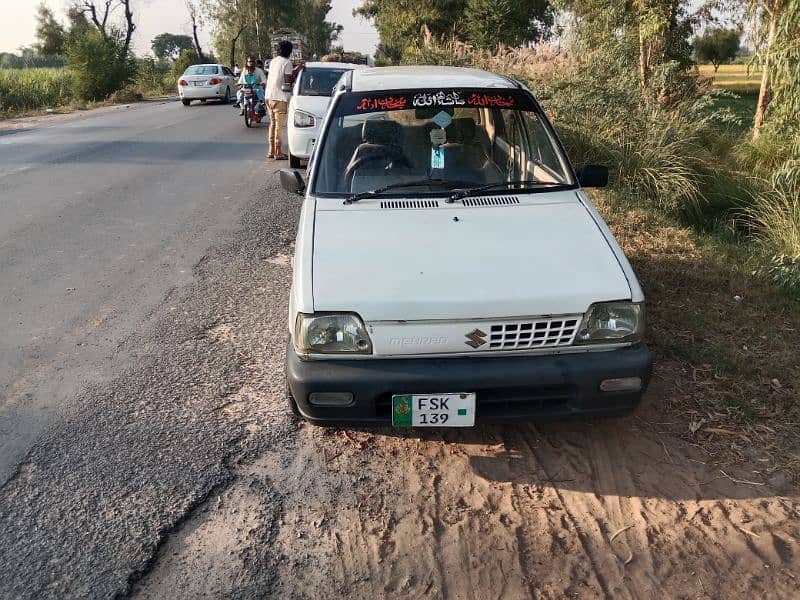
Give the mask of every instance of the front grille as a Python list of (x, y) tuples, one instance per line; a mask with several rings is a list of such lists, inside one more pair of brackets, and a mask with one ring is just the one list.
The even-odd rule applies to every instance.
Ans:
[(520, 203), (519, 198), (511, 196), (492, 196), (490, 197), (466, 198), (462, 200), (463, 205), (469, 207), (492, 206), (497, 206), (518, 204)]
[(521, 322), (494, 324), (490, 326), (489, 335), (489, 350), (508, 350), (550, 347), (568, 346), (572, 344), (576, 335), (580, 317), (564, 317)]
[(436, 200), (399, 200), (397, 201), (381, 201), (380, 206), (381, 209), (412, 209), (435, 208), (439, 207), (439, 202)]

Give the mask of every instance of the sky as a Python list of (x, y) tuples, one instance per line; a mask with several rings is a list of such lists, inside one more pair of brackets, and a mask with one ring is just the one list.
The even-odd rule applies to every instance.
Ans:
[[(191, 26), (184, 0), (133, 0), (132, 7), (137, 28), (134, 34), (134, 50), (139, 56), (149, 52), (151, 39), (160, 33), (191, 34)], [(0, 52), (14, 52), (21, 46), (32, 45), (35, 41), (35, 18), (36, 8), (42, 0), (0, 0), (2, 8), (2, 19), (0, 19)], [(373, 54), (380, 37), (370, 23), (352, 15), (352, 9), (360, 4), (360, 0), (332, 0), (332, 9), (326, 19), (344, 25), (341, 42), (346, 50)], [(49, 6), (59, 20), (65, 22), (65, 9), (69, 0), (45, 0), (45, 4)], [(209, 46), (209, 38), (210, 30), (201, 30), (200, 43), (204, 48)], [(117, 16), (122, 19), (121, 13)]]

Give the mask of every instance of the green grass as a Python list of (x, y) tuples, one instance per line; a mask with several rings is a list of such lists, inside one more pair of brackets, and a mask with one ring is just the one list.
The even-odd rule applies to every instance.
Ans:
[(66, 69), (52, 68), (36, 68), (32, 69), (0, 69), (0, 115), (5, 115), (65, 105), (72, 101), (72, 78), (70, 72)]

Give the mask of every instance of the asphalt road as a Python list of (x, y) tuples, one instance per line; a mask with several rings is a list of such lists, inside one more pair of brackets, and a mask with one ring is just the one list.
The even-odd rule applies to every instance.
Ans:
[(246, 130), (232, 108), (209, 103), (185, 109), (172, 101), (106, 109), (23, 132), (6, 132), (0, 140), (0, 347), (0, 483), (6, 479), (53, 414), (61, 410), (82, 384), (103, 380), (122, 339), (132, 333), (168, 291), (190, 281), (192, 267), (221, 232), (237, 222), (242, 209), (266, 180), (265, 129)]
[(186, 108), (175, 102), (158, 102), (100, 110), (15, 132), (0, 132), (0, 487), (0, 598), (84, 596), (105, 597), (125, 593), (152, 560), (157, 546), (194, 505), (231, 476), (227, 466), (242, 451), (243, 423), (218, 409), (246, 377), (247, 358), (220, 347), (214, 333), (239, 299), (255, 297), (254, 305), (265, 314), (285, 310), (287, 261), (279, 258), (279, 288), (254, 290), (248, 277), (241, 290), (232, 276), (238, 268), (268, 276), (263, 259), (290, 252), (300, 202), (279, 192), (275, 170), (286, 163), (266, 162), (266, 128), (246, 129), (233, 108), (210, 103)]

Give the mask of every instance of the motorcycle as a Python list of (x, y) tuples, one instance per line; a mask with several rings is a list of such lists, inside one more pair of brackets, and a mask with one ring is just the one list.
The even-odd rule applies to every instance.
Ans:
[(266, 109), (263, 102), (259, 100), (257, 92), (253, 84), (245, 84), (243, 87), (243, 97), (242, 101), (243, 107), (245, 125), (249, 128), (254, 124), (259, 124), (266, 114)]

